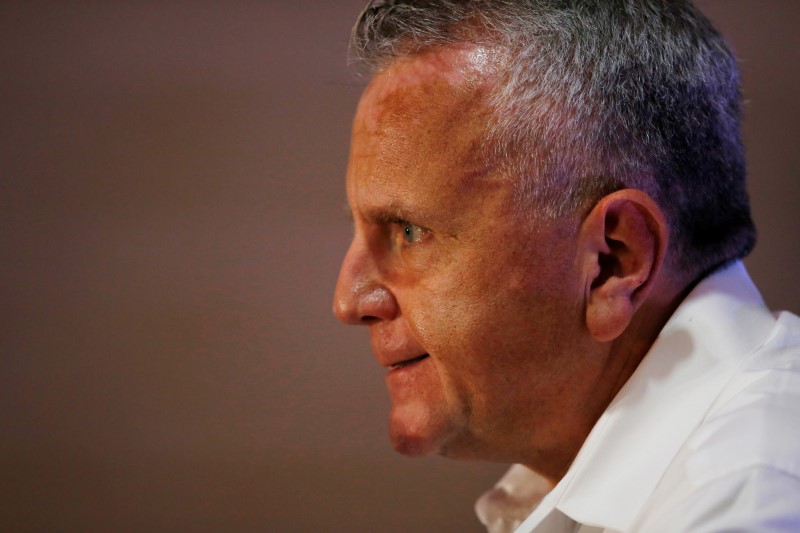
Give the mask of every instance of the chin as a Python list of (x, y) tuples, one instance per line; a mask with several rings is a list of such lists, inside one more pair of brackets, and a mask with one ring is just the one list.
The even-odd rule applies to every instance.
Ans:
[(390, 424), (390, 440), (395, 451), (401, 454), (412, 457), (419, 457), (431, 455), (439, 452), (439, 446), (436, 440), (420, 432), (409, 431), (405, 428), (395, 428), (394, 424)]
[(442, 419), (438, 425), (428, 418), (423, 424), (411, 425), (402, 420), (392, 417), (389, 423), (389, 434), (392, 445), (395, 451), (408, 457), (421, 457), (433, 455), (438, 455), (453, 459), (475, 459), (483, 456), (475, 449), (476, 443), (469, 437), (467, 431), (459, 431), (458, 425), (449, 423)]
[(424, 387), (424, 379), (406, 385), (395, 377), (390, 383), (390, 391), (392, 402), (388, 423), (389, 434), (393, 448), (400, 454), (416, 457), (439, 454), (455, 440), (461, 432), (466, 421), (461, 409), (453, 408), (441, 392), (438, 382)]
[(453, 433), (451, 425), (442, 420), (438, 422), (424, 416), (422, 420), (409, 420), (402, 417), (392, 416), (389, 422), (389, 433), (391, 442), (395, 451), (404, 455), (414, 457), (419, 457), (437, 454), (442, 454), (451, 438)]

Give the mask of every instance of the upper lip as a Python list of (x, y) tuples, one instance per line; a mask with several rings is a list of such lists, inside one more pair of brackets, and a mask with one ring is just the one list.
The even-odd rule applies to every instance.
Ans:
[(381, 349), (372, 349), (379, 363), (386, 368), (394, 368), (408, 364), (423, 359), (429, 355), (424, 349), (417, 345), (414, 350), (407, 346), (403, 346), (404, 349), (392, 350), (385, 347)]
[(407, 329), (398, 327), (387, 327), (374, 327), (370, 329), (372, 350), (380, 364), (387, 368), (395, 368), (423, 359), (429, 354), (426, 350)]

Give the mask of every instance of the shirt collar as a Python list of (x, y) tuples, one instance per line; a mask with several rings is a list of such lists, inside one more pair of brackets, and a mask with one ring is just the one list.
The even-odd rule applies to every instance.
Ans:
[(766, 340), (775, 322), (740, 261), (716, 272), (698, 284), (672, 315), (643, 361), (594, 426), (568, 472), (528, 519), (522, 524), (521, 531), (529, 531), (555, 509), (583, 524), (624, 531), (631, 526), (672, 460), (684, 442), (705, 416), (717, 396), (746, 356)]

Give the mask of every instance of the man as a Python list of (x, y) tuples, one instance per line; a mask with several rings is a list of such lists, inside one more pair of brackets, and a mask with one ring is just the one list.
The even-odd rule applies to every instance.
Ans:
[(351, 39), (356, 60), (372, 75), (354, 119), (347, 190), (355, 231), (337, 283), (334, 308), (341, 321), (368, 326), (375, 356), (386, 369), (392, 408), (389, 424), (392, 443), (400, 453), (519, 463), (478, 504), (478, 514), (491, 531), (725, 531), (798, 531), (800, 521), (800, 319), (790, 314), (771, 315), (739, 262), (756, 242), (745, 186), (745, 166), (739, 131), (739, 91), (736, 61), (709, 22), (687, 2), (678, 0), (494, 1), (373, 1), (360, 17)]

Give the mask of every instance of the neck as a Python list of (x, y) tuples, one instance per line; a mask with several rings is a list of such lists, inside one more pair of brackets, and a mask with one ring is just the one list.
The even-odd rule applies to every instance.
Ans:
[(631, 322), (622, 334), (605, 347), (605, 363), (602, 371), (592, 386), (591, 404), (581, 417), (581, 423), (575, 424), (572, 443), (563, 442), (558, 454), (554, 454), (560, 459), (549, 463), (549, 469), (542, 469), (542, 463), (528, 466), (543, 475), (554, 485), (564, 476), (597, 421), (617, 394), (637, 369), (674, 311), (694, 286), (695, 282), (662, 272), (646, 302), (638, 309)]

